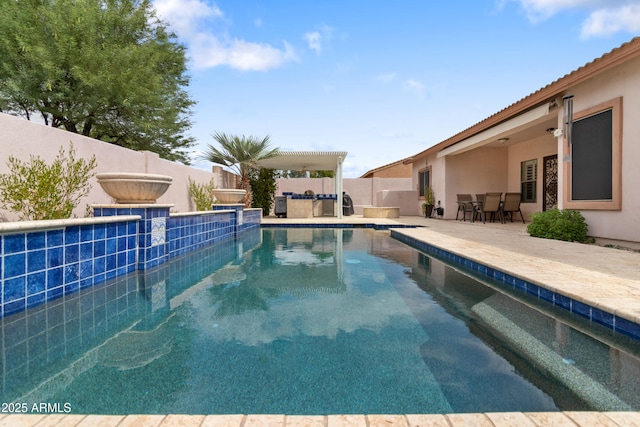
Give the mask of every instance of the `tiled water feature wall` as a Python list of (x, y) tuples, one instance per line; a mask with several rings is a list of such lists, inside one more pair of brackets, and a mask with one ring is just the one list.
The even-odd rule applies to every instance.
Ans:
[(170, 214), (171, 205), (95, 205), (94, 218), (44, 221), (29, 221), (0, 224), (0, 317), (6, 316), (104, 282), (137, 270), (147, 271), (178, 255), (224, 240), (233, 238), (244, 231), (261, 226), (261, 209), (245, 209), (240, 205), (216, 205), (214, 211)]

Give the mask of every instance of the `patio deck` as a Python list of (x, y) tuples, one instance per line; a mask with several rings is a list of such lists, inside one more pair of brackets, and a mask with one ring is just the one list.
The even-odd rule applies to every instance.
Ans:
[[(395, 224), (424, 226), (420, 228), (406, 228), (399, 231), (411, 237), (484, 264), (528, 279), (572, 297), (579, 297), (590, 304), (640, 323), (640, 253), (594, 245), (586, 245), (542, 239), (530, 238), (523, 223), (489, 224), (438, 220), (419, 217), (381, 218), (364, 218), (356, 215), (341, 219), (333, 218), (281, 219), (271, 217), (263, 218), (263, 224)], [(138, 415), (118, 416), (53, 414), (49, 415), (0, 415), (0, 426), (50, 426), (57, 425), (86, 427), (91, 426), (229, 426), (238, 427), (261, 426), (324, 426), (328, 427), (355, 426), (485, 426), (489, 427), (534, 426), (601, 426), (605, 427), (640, 426), (640, 412), (554, 412), (550, 413), (507, 413), (420, 415), (340, 415), (318, 416), (254, 415)]]

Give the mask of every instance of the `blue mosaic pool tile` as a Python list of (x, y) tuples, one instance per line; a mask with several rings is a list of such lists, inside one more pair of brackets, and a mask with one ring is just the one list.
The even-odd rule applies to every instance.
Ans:
[(540, 298), (551, 303), (555, 302), (554, 301), (554, 292), (548, 289), (541, 287), (539, 291)]
[(100, 274), (105, 272), (106, 270), (106, 258), (105, 256), (101, 256), (93, 259), (93, 268), (94, 274)]
[(94, 241), (99, 241), (104, 239), (106, 235), (106, 225), (104, 224), (95, 224), (93, 232), (94, 236)]
[(571, 311), (571, 298), (568, 297), (557, 293), (554, 293), (554, 304), (559, 306), (569, 311)]
[(46, 243), (48, 248), (59, 246), (62, 246), (64, 242), (64, 235), (63, 230), (51, 230), (46, 232)]
[(27, 295), (31, 295), (35, 294), (40, 293), (46, 290), (46, 279), (47, 275), (45, 271), (41, 271), (39, 272), (31, 273), (27, 275)]
[(4, 236), (4, 241), (3, 246), (4, 254), (7, 255), (20, 252), (24, 252), (26, 247), (25, 238), (25, 234), (15, 234), (9, 235)]
[(115, 253), (117, 248), (116, 242), (116, 238), (114, 237), (110, 238), (107, 238), (106, 241), (106, 253), (109, 254)]
[(5, 303), (16, 300), (20, 299), (24, 299), (26, 295), (26, 276), (21, 276), (8, 279), (4, 279), (3, 300)]
[(24, 311), (26, 307), (26, 299), (23, 298), (15, 301), (7, 302), (3, 305), (3, 316), (7, 316), (21, 311)]
[(19, 253), (10, 255), (4, 255), (4, 265), (3, 276), (5, 279), (17, 276), (24, 275), (26, 272), (26, 255), (23, 251), (23, 253)]
[(27, 243), (27, 250), (31, 250), (44, 249), (46, 246), (46, 236), (45, 232), (30, 232), (32, 233), (27, 233), (26, 237)]
[(51, 247), (47, 249), (47, 268), (54, 268), (63, 264), (64, 256), (64, 251), (63, 247)]
[[(477, 271), (482, 272), (489, 277), (497, 279), (505, 285), (510, 286), (514, 283), (516, 288), (529, 294), (536, 296), (542, 300), (549, 302), (559, 307), (607, 327), (611, 329), (640, 340), (640, 324), (624, 319), (566, 296), (557, 293), (545, 288), (517, 278), (513, 278), (508, 274), (503, 273), (490, 267), (478, 267)], [(442, 250), (436, 247), (403, 235), (391, 233), (393, 237), (418, 249), (427, 253), (436, 255), (441, 258), (467, 265), (463, 258), (447, 251)]]
[(109, 238), (115, 238), (117, 235), (117, 224), (112, 223), (108, 223), (107, 225), (106, 223), (106, 237)]
[(51, 300), (56, 299), (62, 296), (63, 296), (63, 286), (58, 286), (52, 289), (48, 290), (47, 289), (46, 295), (47, 293), (47, 300)]
[(591, 306), (590, 306), (579, 301), (573, 300), (572, 301), (571, 306), (571, 310), (572, 312), (577, 314), (588, 319), (591, 319)]
[(77, 282), (79, 279), (79, 263), (72, 263), (74, 264), (69, 264), (64, 267), (64, 282), (65, 284), (69, 284), (73, 282)]
[[(540, 297), (540, 293), (542, 288), (534, 284), (529, 283), (520, 279), (517, 280), (521, 282), (524, 284), (527, 293), (532, 295), (536, 297)], [(518, 284), (516, 284), (516, 287), (518, 287)]]
[(79, 276), (81, 280), (85, 280), (88, 278), (90, 282), (91, 277), (93, 274), (93, 262), (92, 258), (87, 260), (82, 260), (79, 264)]
[(93, 258), (103, 257), (106, 253), (106, 244), (105, 240), (95, 240), (93, 244)]
[(591, 313), (591, 320), (604, 326), (614, 329), (614, 315), (592, 306)]
[(80, 252), (79, 250), (80, 260), (82, 261), (91, 259), (93, 256), (93, 243), (91, 242), (80, 243)]
[(28, 296), (26, 302), (26, 308), (31, 308), (39, 305), (45, 302), (46, 302), (46, 293), (43, 292), (41, 293), (30, 295)]
[(64, 250), (65, 254), (65, 262), (66, 264), (75, 263), (79, 261), (79, 248), (80, 248), (79, 244), (73, 244), (65, 246)]
[(80, 227), (78, 226), (71, 226), (66, 228), (65, 233), (65, 244), (67, 245), (75, 243), (78, 243), (80, 240)]
[(618, 316), (615, 316), (615, 331), (620, 332), (628, 336), (630, 336), (636, 339), (640, 339), (640, 326), (636, 323), (629, 321)]
[(116, 259), (116, 254), (111, 252), (107, 252), (109, 253), (106, 257), (106, 272), (108, 272), (115, 269), (117, 266), (116, 262), (117, 258)]
[(527, 282), (519, 278), (517, 278), (513, 277), (513, 284), (516, 289), (526, 292), (528, 292), (527, 286)]
[(38, 250), (35, 250), (27, 252), (27, 272), (33, 272), (42, 270), (46, 269), (46, 260), (47, 262), (46, 250), (42, 249)]
[(93, 232), (94, 226), (92, 225), (84, 225), (80, 227), (80, 242), (89, 242), (93, 241)]
[(79, 284), (76, 280), (76, 282), (71, 283), (64, 286), (64, 295), (67, 295), (72, 294), (78, 291), (79, 289)]
[(63, 267), (58, 267), (54, 268), (49, 268), (47, 271), (47, 289), (53, 289), (62, 285), (63, 281)]
[(107, 270), (105, 274), (105, 278), (106, 280), (110, 280), (114, 279), (117, 275), (117, 270), (115, 269), (113, 270)]

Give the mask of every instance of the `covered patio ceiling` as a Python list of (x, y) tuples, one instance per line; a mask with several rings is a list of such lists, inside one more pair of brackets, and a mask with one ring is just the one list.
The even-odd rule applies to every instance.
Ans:
[(439, 158), (450, 155), (457, 155), (481, 147), (498, 147), (515, 144), (541, 136), (548, 132), (552, 132), (558, 124), (557, 107), (555, 100), (521, 114), (452, 145), (438, 152), (437, 157)]
[(258, 161), (257, 166), (279, 170), (314, 171), (318, 171), (329, 170), (334, 171), (334, 184), (335, 192), (338, 196), (337, 201), (338, 219), (343, 218), (343, 200), (341, 196), (343, 192), (343, 179), (342, 168), (343, 162), (348, 153), (346, 151), (334, 152), (312, 151), (294, 151), (288, 152), (284, 151), (280, 151), (278, 155), (270, 158)]
[(289, 152), (281, 151), (277, 156), (270, 158), (261, 160), (257, 163), (260, 167), (264, 167), (279, 170), (314, 171), (329, 170), (336, 172), (338, 167), (342, 165), (343, 160), (347, 156), (348, 152), (332, 152), (310, 151), (293, 151)]

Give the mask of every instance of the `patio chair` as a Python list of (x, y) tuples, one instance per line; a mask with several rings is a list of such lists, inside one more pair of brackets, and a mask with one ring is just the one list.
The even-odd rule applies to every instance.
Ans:
[(513, 223), (513, 214), (517, 211), (520, 215), (524, 225), (525, 222), (523, 215), (520, 208), (521, 200), (521, 193), (506, 193), (502, 208), (503, 215), (509, 213), (510, 218)]
[(458, 220), (458, 216), (461, 211), (463, 215), (462, 221), (466, 221), (466, 215), (468, 211), (470, 214), (470, 220), (472, 223), (474, 219), (475, 209), (472, 200), (472, 196), (469, 194), (457, 194), (457, 198), (458, 208), (456, 215), (456, 220)]
[(476, 198), (475, 207), (476, 213), (474, 214), (478, 216), (481, 218), (482, 213), (481, 212), (482, 206), (484, 203), (485, 195), (484, 193), (482, 194), (475, 194)]
[(491, 223), (495, 218), (495, 214), (497, 213), (501, 223), (504, 223), (504, 220), (501, 207), (501, 193), (486, 193), (485, 195), (483, 204), (481, 206), (481, 211), (483, 223), (486, 223), (486, 218), (487, 214), (491, 214)]

